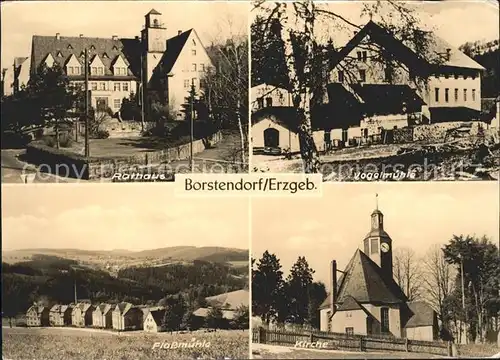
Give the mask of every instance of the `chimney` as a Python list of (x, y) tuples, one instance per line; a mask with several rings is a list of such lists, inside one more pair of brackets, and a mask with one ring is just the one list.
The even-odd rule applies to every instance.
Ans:
[(178, 30), (178, 35), (181, 35), (182, 34), (182, 30)]
[(113, 41), (117, 41), (118, 40), (118, 36), (117, 35), (113, 35), (112, 38)]
[(331, 263), (331, 278), (330, 305), (330, 313), (331, 311), (330, 317), (331, 315), (332, 317), (336, 310), (336, 306), (335, 304), (337, 300), (337, 265), (336, 260), (332, 260)]
[(60, 33), (56, 33), (56, 39), (59, 40), (60, 40)]
[(79, 37), (82, 38), (85, 36), (82, 34), (80, 34)]
[(448, 48), (447, 47), (446, 52), (447, 61), (449, 61), (451, 57), (451, 50), (452, 49)]

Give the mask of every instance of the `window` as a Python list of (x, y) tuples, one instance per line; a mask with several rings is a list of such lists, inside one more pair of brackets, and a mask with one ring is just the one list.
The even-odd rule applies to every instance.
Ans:
[(205, 70), (205, 65), (204, 64), (200, 64), (199, 72), (200, 70), (200, 72), (204, 72)]
[(357, 59), (360, 60), (362, 59), (362, 55), (361, 51), (357, 51)]
[(67, 48), (67, 49), (71, 50), (74, 48), (69, 44)]
[(106, 83), (104, 82), (100, 82), (99, 85), (99, 89), (102, 90), (106, 90)]
[(472, 101), (475, 101), (476, 99), (476, 90), (474, 89), (472, 89)]
[(121, 91), (121, 84), (119, 83), (114, 83), (114, 91)]
[(345, 143), (349, 142), (348, 141), (348, 129), (342, 129), (342, 141)]
[(121, 106), (121, 100), (119, 99), (114, 99), (113, 104), (115, 109), (119, 109)]
[(268, 97), (267, 99), (266, 97), (266, 107), (272, 107), (273, 105), (272, 97)]
[(73, 67), (68, 67), (68, 72), (67, 70), (68, 75), (73, 75), (74, 69)]
[(192, 49), (191, 52), (192, 55), (195, 56), (196, 56), (196, 49)]
[(264, 107), (264, 100), (261, 96), (261, 98), (258, 98), (257, 101), (257, 106), (260, 110), (261, 109)]
[(339, 71), (338, 74), (338, 80), (340, 83), (344, 82), (344, 73), (343, 71)]
[(389, 66), (387, 66), (384, 71), (385, 71), (385, 81), (389, 83), (391, 83), (393, 80), (393, 69)]
[(354, 336), (354, 328), (352, 327), (346, 327), (345, 329), (346, 335), (352, 336), (353, 334)]
[(360, 82), (365, 82), (366, 80), (366, 71), (364, 70), (360, 70)]
[(447, 88), (445, 88), (445, 102), (449, 102), (449, 89)]
[(91, 75), (97, 75), (97, 67), (91, 67)]
[(463, 90), (463, 94), (464, 102), (468, 101), (467, 100), (467, 89), (465, 89)]
[(122, 86), (122, 91), (129, 91), (129, 84), (125, 82), (124, 82)]
[(204, 79), (200, 79), (200, 87), (205, 88), (206, 86), (206, 80)]
[(367, 51), (363, 51), (362, 54), (362, 59), (365, 63), (367, 60)]
[(192, 71), (196, 71), (197, 69), (197, 65), (198, 64), (194, 63), (192, 65)]
[(439, 88), (435, 88), (435, 102), (439, 102)]
[(458, 90), (456, 87), (454, 90), (454, 101), (457, 102), (458, 102)]
[(387, 308), (381, 308), (381, 332), (384, 333), (389, 333), (389, 309)]
[(192, 78), (192, 80), (191, 84), (193, 84), (196, 88), (197, 84), (197, 78)]
[(91, 84), (91, 90), (95, 90), (93, 91), (97, 90), (97, 83), (93, 82)]
[(184, 80), (184, 87), (185, 89), (189, 88), (190, 84), (189, 85), (189, 80)]
[(369, 254), (369, 239), (365, 239), (364, 242), (364, 252), (365, 254)]
[(98, 75), (103, 75), (104, 73), (104, 68), (100, 67), (98, 67)]
[(378, 239), (371, 239), (371, 254), (374, 254), (378, 252)]

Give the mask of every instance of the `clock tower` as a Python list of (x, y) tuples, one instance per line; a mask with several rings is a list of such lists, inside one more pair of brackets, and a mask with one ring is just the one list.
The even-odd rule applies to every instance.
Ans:
[(378, 205), (371, 215), (371, 231), (364, 237), (363, 244), (364, 253), (382, 269), (382, 273), (389, 279), (392, 279), (393, 275), (393, 261), (392, 240), (384, 229), (384, 221), (382, 212), (379, 210)]
[(143, 62), (145, 79), (145, 84), (148, 84), (155, 69), (166, 50), (167, 44), (167, 30), (164, 26), (161, 20), (163, 15), (154, 9), (153, 9), (145, 15), (145, 26), (141, 33), (141, 41), (143, 45)]

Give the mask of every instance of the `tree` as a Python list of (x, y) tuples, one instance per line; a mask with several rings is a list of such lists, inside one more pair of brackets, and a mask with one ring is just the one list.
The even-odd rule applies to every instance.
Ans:
[[(315, 25), (322, 21), (328, 21), (330, 29), (338, 31), (346, 30), (359, 31), (361, 27), (345, 18), (342, 14), (333, 11), (335, 5), (331, 4), (326, 5), (316, 4), (311, 0), (289, 3), (273, 3), (273, 4), (260, 0), (255, 5), (263, 14), (259, 20), (263, 26), (256, 33), (262, 37), (272, 37), (274, 41), (268, 40), (263, 43), (273, 45), (268, 49), (264, 46), (255, 55), (255, 60), (271, 58), (274, 65), (281, 55), (274, 55), (270, 53), (280, 47), (283, 55), (285, 74), (288, 78), (286, 85), (291, 94), (293, 105), (296, 111), (299, 125), (298, 130), (301, 157), (303, 161), (304, 171), (308, 173), (320, 173), (321, 162), (312, 135), (311, 108), (314, 104), (314, 96), (322, 94), (321, 81), (317, 80), (317, 75), (323, 76), (323, 72), (314, 71), (317, 62), (321, 47), (315, 33)], [(384, 1), (376, 1), (363, 3), (362, 17), (376, 18), (378, 24), (395, 37), (406, 43), (412, 44), (416, 54), (423, 54), (428, 47), (428, 40), (419, 29), (418, 19), (410, 8), (394, 0)], [(379, 46), (376, 50), (379, 55), (373, 59), (386, 60), (388, 54)], [(263, 74), (267, 71), (272, 74), (276, 69), (280, 70), (283, 66), (279, 66), (274, 69), (267, 68), (259, 73)], [(352, 65), (349, 72), (353, 72), (355, 64), (351, 61)], [(265, 66), (267, 61), (263, 61), (259, 66)], [(282, 79), (281, 75), (273, 78)]]
[(215, 328), (215, 329), (224, 327), (224, 321), (222, 309), (216, 306), (209, 309), (205, 322), (207, 328)]
[(255, 264), (256, 269), (252, 269), (252, 314), (261, 318), (263, 323), (267, 325), (273, 320), (277, 318), (280, 311), (283, 307), (284, 289), (283, 273), (281, 270), (281, 265), (279, 259), (273, 254), (271, 254), (266, 250), (260, 259)]
[(302, 325), (307, 323), (310, 318), (309, 305), (311, 286), (312, 288), (314, 270), (310, 267), (305, 257), (301, 257), (299, 256), (297, 260), (293, 265), (288, 276), (286, 289), (287, 299), (290, 305), (287, 320), (292, 323)]
[(141, 119), (141, 110), (137, 102), (137, 97), (135, 93), (131, 93), (129, 98), (123, 98), (120, 109), (118, 114), (121, 119), (128, 120), (136, 120)]
[(320, 324), (319, 309), (324, 300), (326, 299), (327, 295), (326, 289), (324, 284), (320, 282), (314, 282), (309, 286), (308, 293), (308, 314), (307, 323), (314, 328), (318, 329), (320, 328)]
[(236, 310), (234, 318), (232, 322), (232, 326), (237, 329), (248, 329), (249, 327), (249, 309), (247, 306), (241, 305)]
[(32, 100), (31, 104), (35, 106), (40, 115), (39, 118), (44, 126), (53, 126), (56, 133), (56, 147), (60, 148), (59, 137), (61, 128), (64, 124), (68, 124), (69, 110), (76, 108), (77, 99), (82, 93), (75, 88), (71, 86), (67, 77), (59, 64), (55, 63), (52, 67), (48, 67), (44, 64), (39, 68), (35, 75), (31, 77), (26, 89)]
[(202, 97), (214, 119), (221, 126), (231, 129), (238, 129), (240, 137), (240, 161), (246, 165), (248, 159), (246, 154), (248, 143), (248, 39), (245, 33), (235, 33), (231, 25), (229, 28), (230, 38), (224, 42), (219, 40), (215, 42), (208, 48), (214, 67), (207, 70), (202, 80)]
[(182, 324), (185, 314), (187, 310), (183, 297), (179, 295), (173, 295), (165, 297), (165, 314), (163, 320), (163, 326), (168, 330), (172, 331), (179, 330)]
[(473, 236), (454, 235), (452, 239), (445, 246), (443, 250), (446, 261), (457, 267), (457, 283), (461, 285), (461, 271), (463, 267), (464, 288), (460, 285), (456, 287), (465, 294), (466, 300), (466, 310), (467, 322), (472, 336), (476, 341), (484, 342), (487, 329), (491, 326), (493, 317), (498, 319), (498, 312), (500, 308), (499, 286), (500, 278), (500, 270), (498, 252), (498, 247), (494, 244), (485, 236), (480, 238)]
[(422, 284), (422, 276), (420, 263), (414, 251), (409, 248), (399, 248), (394, 251), (394, 267), (393, 265), (394, 278), (407, 297), (409, 301), (419, 300), (421, 296)]

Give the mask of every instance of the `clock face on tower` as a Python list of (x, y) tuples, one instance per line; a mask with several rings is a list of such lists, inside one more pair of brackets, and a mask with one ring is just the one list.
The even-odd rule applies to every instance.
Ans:
[(382, 252), (387, 253), (390, 249), (390, 247), (388, 243), (384, 242), (382, 244), (381, 242), (380, 248)]

